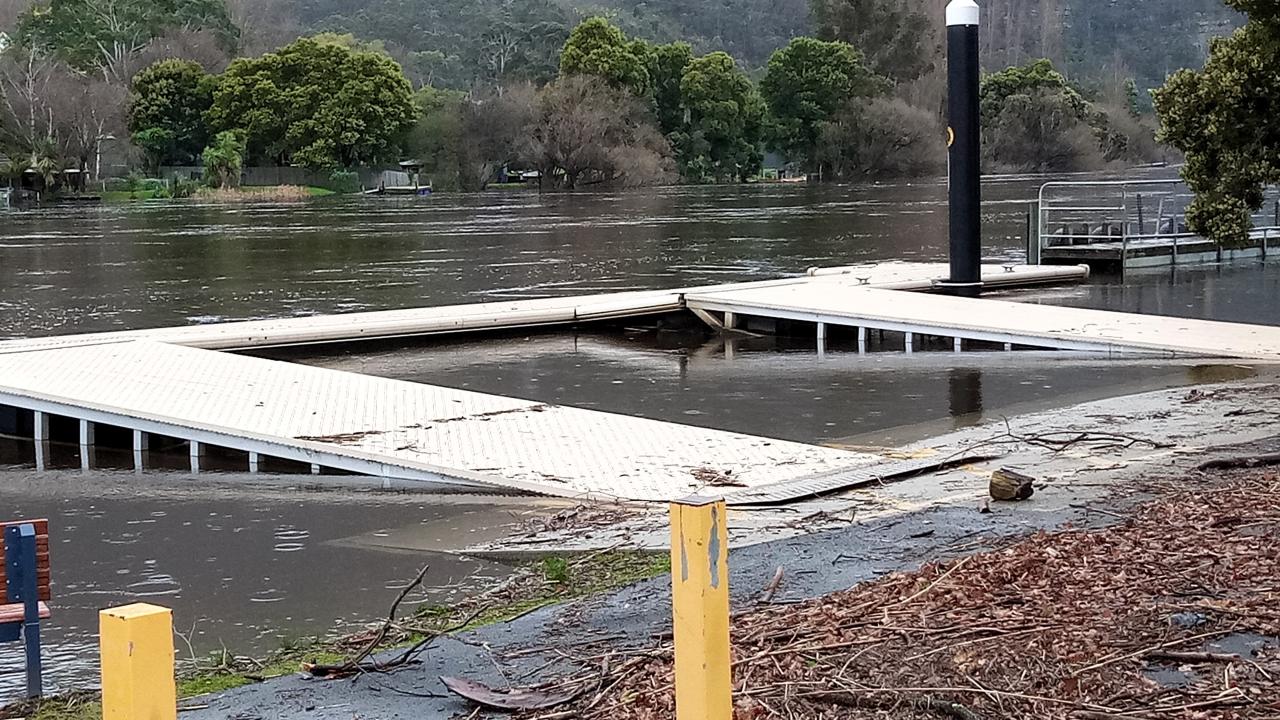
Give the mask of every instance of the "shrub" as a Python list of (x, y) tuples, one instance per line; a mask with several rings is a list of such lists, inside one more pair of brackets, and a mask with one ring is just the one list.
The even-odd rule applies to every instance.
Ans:
[(1096, 130), (1080, 116), (1080, 109), (1073, 95), (1052, 89), (1037, 89), (1005, 97), (1003, 105), (984, 130), (984, 152), (990, 169), (1020, 172), (1076, 172), (1097, 169), (1104, 164)]
[(340, 194), (349, 194), (359, 192), (361, 188), (359, 174), (353, 171), (339, 170), (334, 170), (329, 176), (326, 188)]
[(934, 114), (896, 98), (877, 98), (867, 101), (853, 101), (837, 114), (833, 120), (822, 124), (817, 158), (832, 175), (841, 179), (920, 177), (938, 172), (943, 168), (946, 150), (940, 124)]

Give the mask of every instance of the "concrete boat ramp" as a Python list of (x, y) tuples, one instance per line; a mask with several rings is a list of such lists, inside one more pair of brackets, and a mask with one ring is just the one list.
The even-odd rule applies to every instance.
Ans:
[[(954, 338), (957, 351), (969, 340), (1058, 349), (1280, 360), (1280, 328), (1161, 318), (988, 300), (968, 300), (903, 290), (928, 290), (946, 269), (938, 265), (896, 264), (815, 270), (802, 278), (680, 290), (626, 293), (22, 340), (0, 343), (0, 417), (7, 429), (35, 438), (37, 466), (44, 465), (49, 440), (79, 443), (82, 466), (91, 465), (98, 436), (132, 437), (135, 466), (144, 468), (151, 435), (185, 442), (195, 472), (212, 448), (244, 454), (248, 470), (257, 471), (266, 457), (304, 463), (316, 474), (330, 469), (422, 484), (433, 489), (532, 493), (589, 499), (661, 501), (700, 492), (720, 493), (741, 504), (775, 503), (830, 492), (878, 478), (937, 469), (942, 462), (892, 461), (879, 456), (293, 364), (215, 351), (583, 323), (691, 310), (712, 324), (733, 328), (744, 317), (815, 323), (820, 351), (830, 325), (904, 332), (908, 351), (914, 334)], [(989, 285), (1011, 287), (1082, 279), (1085, 269), (994, 266), (984, 270)], [(66, 429), (79, 426), (78, 439)]]

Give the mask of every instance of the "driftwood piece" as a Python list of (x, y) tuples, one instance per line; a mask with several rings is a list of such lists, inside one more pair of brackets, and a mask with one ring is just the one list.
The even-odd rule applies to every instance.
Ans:
[(1031, 498), (1034, 493), (1034, 478), (1007, 468), (1001, 468), (992, 473), (989, 491), (992, 498), (1001, 501), (1022, 501)]
[(1196, 468), (1201, 471), (1212, 470), (1247, 469), (1280, 465), (1280, 453), (1267, 454), (1219, 459), (1206, 462)]
[(441, 682), (452, 692), (480, 706), (505, 711), (533, 711), (550, 709), (569, 702), (582, 693), (579, 689), (572, 692), (551, 693), (530, 689), (496, 690), (481, 683), (460, 678), (448, 677), (440, 677)]

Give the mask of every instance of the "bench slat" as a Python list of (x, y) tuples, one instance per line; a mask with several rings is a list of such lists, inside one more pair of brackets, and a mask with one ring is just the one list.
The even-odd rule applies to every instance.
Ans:
[[(25, 613), (23, 604), (0, 604), (0, 624), (6, 624), (18, 622), (23, 622)], [(38, 604), (39, 610), (39, 617), (46, 620), (52, 616), (49, 608), (43, 601)]]
[(52, 597), (51, 588), (50, 557), (50, 542), (48, 534), (49, 524), (48, 519), (37, 519), (0, 522), (0, 602), (6, 598), (8, 585), (7, 570), (2, 560), (4, 553), (4, 533), (7, 528), (31, 523), (36, 532), (36, 552), (38, 596), (41, 601), (50, 601)]

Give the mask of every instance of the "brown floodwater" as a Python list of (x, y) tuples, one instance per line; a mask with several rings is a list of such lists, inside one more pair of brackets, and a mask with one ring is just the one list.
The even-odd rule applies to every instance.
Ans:
[[(928, 182), (872, 186), (684, 188), (622, 194), (435, 196), (428, 199), (333, 198), (300, 205), (219, 207), (184, 203), (0, 212), (0, 337), (18, 337), (762, 279), (801, 272), (809, 266), (889, 260), (945, 260), (945, 184)], [(423, 551), (464, 546), (468, 539), (501, 533), (531, 508), (529, 502), (380, 492), (353, 479), (257, 478), (233, 475), (64, 469), (36, 475), (27, 445), (0, 441), (0, 517), (47, 516), (53, 519), (55, 616), (47, 631), (49, 675), (55, 690), (92, 683), (97, 609), (139, 599), (173, 606), (183, 649), (263, 653), (293, 638), (322, 634), (381, 613), (398, 588), (425, 563), (432, 566), (423, 600), (440, 601), (505, 572), (501, 564)], [(593, 332), (557, 332), (285, 353), (299, 362), (724, 429), (831, 444), (891, 444), (1018, 412), (1156, 388), (1252, 375), (1249, 368), (1151, 360), (1106, 360), (1062, 353), (859, 355), (837, 344), (821, 359), (804, 340), (766, 339), (726, 343), (697, 334), (666, 334), (637, 327)], [(1156, 272), (1019, 295), (1025, 301), (1268, 323), (1280, 323), (1280, 274), (1274, 265)], [(988, 258), (1021, 260), (1024, 213), (1044, 178), (1002, 178), (987, 182), (984, 217)], [(20, 647), (0, 645), (0, 703), (18, 693)], [(64, 466), (79, 464), (70, 447), (54, 453)]]

